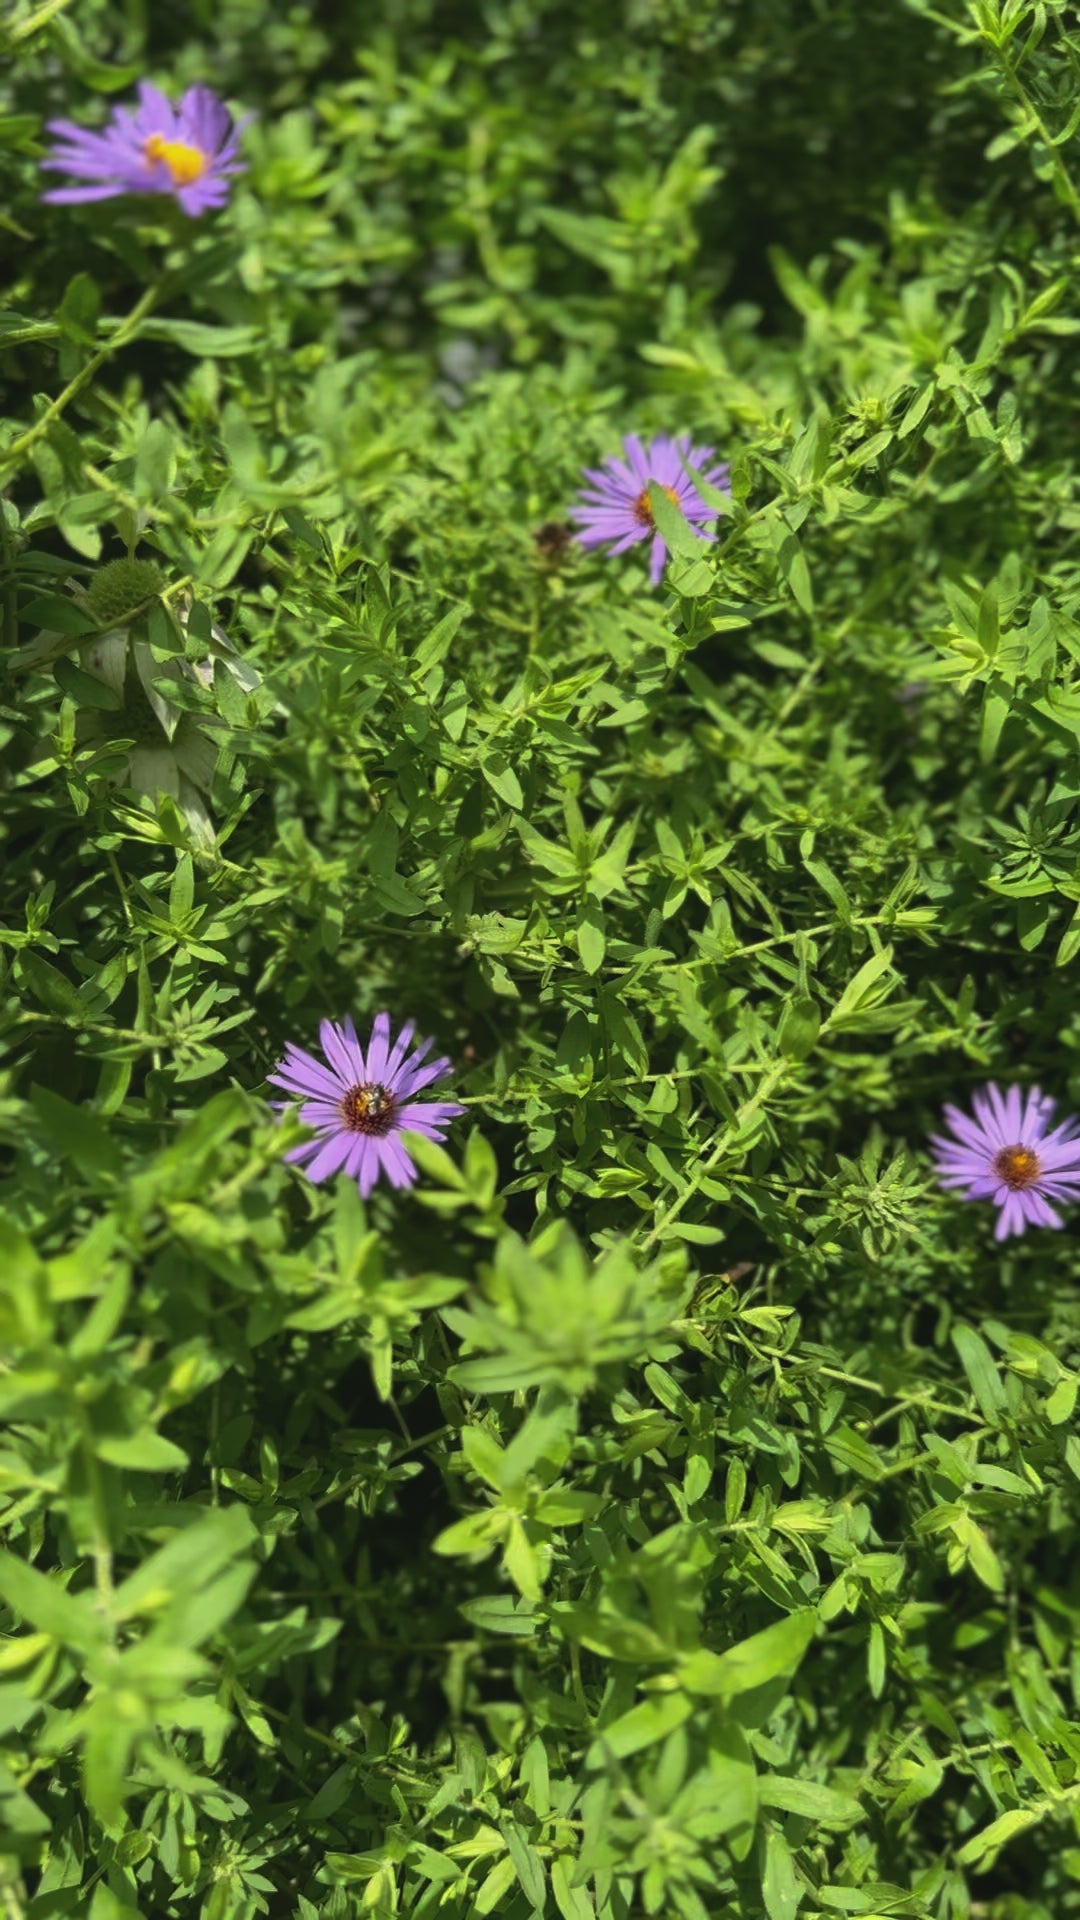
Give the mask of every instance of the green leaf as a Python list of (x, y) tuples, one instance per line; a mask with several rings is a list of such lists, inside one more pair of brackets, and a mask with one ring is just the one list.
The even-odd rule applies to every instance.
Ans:
[(679, 1668), (680, 1683), (689, 1692), (714, 1697), (735, 1695), (749, 1691), (773, 1679), (794, 1672), (814, 1635), (816, 1615), (812, 1608), (792, 1614), (721, 1654), (700, 1650), (687, 1656)]
[(606, 948), (604, 912), (594, 900), (589, 900), (581, 908), (578, 915), (577, 934), (578, 951), (586, 973), (591, 975), (598, 972), (603, 963)]
[(829, 1454), (837, 1466), (870, 1482), (875, 1482), (881, 1479), (884, 1469), (883, 1462), (872, 1446), (854, 1429), (844, 1423), (840, 1423), (824, 1436), (824, 1444)]
[(85, 1108), (76, 1107), (51, 1090), (34, 1085), (30, 1093), (31, 1102), (50, 1140), (60, 1154), (72, 1160), (79, 1171), (92, 1185), (111, 1182), (120, 1176), (123, 1166), (121, 1155), (100, 1117)]
[(136, 498), (149, 502), (161, 500), (170, 492), (175, 474), (175, 454), (172, 434), (163, 422), (156, 420), (150, 422), (139, 442), (135, 460), (134, 490)]
[(63, 1644), (87, 1652), (103, 1641), (106, 1624), (95, 1606), (96, 1597), (92, 1589), (79, 1594), (66, 1592), (56, 1574), (46, 1575), (8, 1551), (0, 1549), (0, 1598), (38, 1631)]
[(134, 1471), (165, 1473), (183, 1472), (190, 1464), (189, 1455), (182, 1449), (166, 1439), (150, 1427), (136, 1434), (121, 1436), (95, 1436), (94, 1449), (99, 1458), (119, 1467)]
[(117, 712), (122, 710), (123, 702), (119, 694), (110, 686), (96, 676), (86, 672), (68, 658), (62, 656), (53, 663), (53, 671), (56, 681), (62, 692), (75, 701), (78, 706), (98, 711)]
[(142, 339), (166, 341), (197, 357), (214, 359), (240, 357), (259, 352), (263, 345), (263, 334), (258, 327), (247, 325), (226, 326), (158, 316), (145, 320), (139, 330)]
[(1050, 1810), (1045, 1804), (1037, 1807), (1016, 1808), (1006, 1811), (978, 1834), (963, 1844), (957, 1851), (956, 1858), (960, 1865), (978, 1864), (981, 1868), (992, 1864), (988, 1856), (995, 1855), (1009, 1840), (1039, 1824)]
[(963, 1324), (952, 1326), (950, 1336), (959, 1356), (973, 1393), (983, 1417), (990, 1425), (998, 1426), (1008, 1410), (1008, 1403), (1003, 1382), (989, 1349), (982, 1337), (973, 1329)]
[(818, 1823), (845, 1827), (866, 1816), (859, 1802), (851, 1796), (807, 1780), (771, 1774), (759, 1776), (758, 1791), (763, 1806), (797, 1814)]
[(794, 998), (785, 1009), (778, 1032), (778, 1046), (783, 1053), (792, 1058), (799, 1060), (806, 1058), (816, 1043), (821, 1026), (821, 1014), (816, 1002), (808, 996), (800, 995)]
[(777, 549), (777, 558), (781, 573), (787, 583), (800, 610), (811, 618), (814, 612), (814, 599), (808, 564), (802, 547), (795, 533), (787, 531), (780, 540)]
[[(227, 1568), (241, 1556), (249, 1556), (257, 1537), (254, 1525), (242, 1505), (205, 1509), (192, 1520), (189, 1509), (184, 1514), (184, 1522), (167, 1543), (151, 1553), (117, 1589), (113, 1612), (118, 1620), (131, 1619), (146, 1611), (154, 1616), (177, 1596), (201, 1594)], [(247, 1560), (248, 1571), (254, 1573), (254, 1562)]]
[(62, 972), (35, 952), (25, 949), (20, 952), (16, 964), (17, 975), (26, 982), (36, 999), (50, 1011), (62, 1015), (77, 1026), (83, 1024), (90, 1018), (87, 1007), (74, 986)]
[(500, 1829), (505, 1839), (518, 1881), (530, 1905), (536, 1913), (544, 1914), (547, 1904), (547, 1884), (541, 1860), (530, 1846), (522, 1829), (511, 1817), (500, 1822)]
[(26, 626), (42, 628), (48, 632), (71, 638), (91, 635), (99, 631), (94, 620), (73, 601), (45, 595), (35, 598), (20, 608), (20, 619)]
[(682, 1691), (649, 1695), (609, 1725), (599, 1730), (586, 1756), (586, 1766), (601, 1767), (612, 1757), (622, 1759), (662, 1740), (676, 1727), (682, 1725), (692, 1714), (693, 1704)]
[(504, 1593), (486, 1596), (459, 1604), (458, 1610), (472, 1625), (481, 1631), (518, 1637), (533, 1638), (537, 1630), (536, 1611), (532, 1603), (515, 1594)]
[(503, 756), (489, 754), (480, 761), (481, 771), (494, 792), (514, 811), (520, 812), (524, 806), (524, 794), (517, 774)]
[(668, 496), (664, 488), (653, 480), (649, 480), (647, 491), (657, 531), (661, 534), (670, 553), (699, 561), (702, 557), (700, 539), (695, 535), (681, 510)]
[(771, 1825), (764, 1833), (761, 1881), (762, 1895), (768, 1920), (795, 1920), (802, 1897), (802, 1889), (796, 1873), (790, 1849), (782, 1833)]

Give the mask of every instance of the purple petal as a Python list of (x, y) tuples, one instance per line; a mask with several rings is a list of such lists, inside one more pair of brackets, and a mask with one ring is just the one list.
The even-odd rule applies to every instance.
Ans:
[(344, 1089), (342, 1083), (321, 1063), (308, 1053), (288, 1042), (284, 1060), (268, 1079), (273, 1084), (285, 1087), (292, 1091), (311, 1094), (320, 1094), (328, 1099), (337, 1100)]
[(1080, 1172), (1041, 1174), (1038, 1183), (1038, 1190), (1053, 1198), (1068, 1201), (1075, 1199), (1080, 1192)]
[[(393, 1069), (393, 1088), (397, 1092), (403, 1076), (408, 1074), (423, 1059), (434, 1043), (433, 1036), (428, 1036), (417, 1043), (406, 1059), (398, 1054), (398, 1049), (393, 1050), (396, 1057)], [(386, 1072), (392, 1071), (388, 1061)]]
[(322, 1144), (320, 1139), (304, 1142), (287, 1152), (284, 1157), (287, 1163), (301, 1165), (306, 1161), (313, 1159), (319, 1151)]
[(306, 1170), (308, 1178), (315, 1184), (320, 1183), (338, 1171), (344, 1164), (350, 1152), (354, 1136), (343, 1129), (320, 1144), (320, 1150)]
[(610, 547), (610, 551), (613, 556), (621, 554), (648, 537), (648, 528), (635, 524), (633, 528), (616, 540)]
[(326, 1129), (336, 1130), (341, 1126), (342, 1120), (340, 1103), (317, 1099), (303, 1101), (299, 1110), (299, 1117), (305, 1125)]
[(205, 212), (224, 205), (228, 197), (228, 190), (224, 183), (215, 181), (209, 176), (204, 176), (201, 180), (187, 185), (168, 189), (173, 191), (180, 207), (188, 217), (196, 218)]
[(363, 1077), (369, 1082), (387, 1085), (387, 1065), (390, 1030), (390, 1015), (384, 1011), (375, 1016), (366, 1056), (366, 1069)]
[(1003, 1098), (998, 1092), (996, 1087), (992, 1090), (999, 1113), (1003, 1132), (1015, 1143), (1019, 1142), (1022, 1119), (1022, 1105), (1019, 1087), (1011, 1086)]
[(374, 1144), (371, 1136), (359, 1134), (354, 1137), (345, 1165), (344, 1170), (350, 1178), (356, 1179), (363, 1195), (367, 1164), (371, 1160), (377, 1174), (378, 1163), (377, 1156), (374, 1152)]
[(368, 1152), (360, 1160), (356, 1176), (361, 1197), (365, 1199), (369, 1196), (379, 1178), (382, 1169), (381, 1142), (377, 1137), (369, 1136), (367, 1140)]
[(1000, 1241), (1014, 1234), (1022, 1234), (1027, 1224), (1019, 1204), (1020, 1194), (1010, 1192), (1001, 1208), (995, 1230), (995, 1239)]
[(180, 129), (171, 103), (164, 94), (151, 83), (146, 80), (139, 82), (137, 89), (140, 105), (134, 117), (133, 123), (142, 138), (147, 138), (156, 133), (164, 139), (174, 141), (180, 137)]
[(398, 1127), (413, 1130), (433, 1140), (441, 1140), (445, 1129), (451, 1119), (466, 1110), (460, 1104), (449, 1102), (416, 1103), (408, 1102), (398, 1110), (395, 1117)]
[(343, 1087), (348, 1088), (364, 1080), (364, 1064), (358, 1048), (350, 1049), (343, 1035), (334, 1022), (324, 1019), (319, 1026), (320, 1043), (326, 1057)]
[(1071, 1160), (1080, 1162), (1080, 1142), (1075, 1137), (1074, 1131), (1076, 1123), (1069, 1119), (1037, 1141), (1039, 1156), (1044, 1163), (1051, 1162), (1058, 1164), (1065, 1164)]
[(649, 476), (649, 462), (640, 438), (634, 434), (623, 437), (623, 447), (626, 458), (626, 464), (612, 459), (611, 466), (613, 471), (621, 475), (626, 475), (631, 486), (636, 481), (638, 490), (647, 483)]
[(1041, 1191), (1037, 1188), (1030, 1190), (1023, 1195), (1026, 1216), (1030, 1223), (1059, 1229), (1063, 1224), (1061, 1217), (1048, 1204)]
[(383, 1169), (394, 1186), (399, 1189), (413, 1185), (417, 1178), (417, 1168), (398, 1137), (392, 1133), (381, 1138), (378, 1142)]
[(615, 499), (622, 499), (633, 485), (632, 477), (621, 463), (617, 463), (626, 476), (625, 481), (608, 468), (583, 469), (584, 477), (602, 496)]
[(988, 1158), (992, 1156), (994, 1149), (985, 1132), (955, 1106), (946, 1104), (944, 1111), (946, 1122), (955, 1134), (974, 1151), (982, 1154)]
[(994, 1085), (972, 1095), (973, 1108), (984, 1132), (992, 1143), (993, 1149), (997, 1151), (1013, 1143), (1006, 1138), (1001, 1125), (998, 1110), (1001, 1103), (999, 1089)]
[(666, 546), (662, 535), (658, 532), (653, 536), (650, 560), (650, 580), (653, 585), (657, 585), (662, 576), (666, 554)]
[(41, 195), (42, 202), (49, 204), (80, 204), (115, 197), (128, 190), (123, 185), (109, 185), (92, 187), (59, 189), (50, 191)]
[(676, 443), (670, 440), (656, 440), (650, 451), (650, 478), (662, 486), (670, 486), (675, 490), (684, 479), (681, 459)]
[(208, 87), (197, 85), (188, 90), (181, 99), (178, 114), (181, 138), (209, 155), (217, 155), (231, 130), (231, 118), (225, 106)]

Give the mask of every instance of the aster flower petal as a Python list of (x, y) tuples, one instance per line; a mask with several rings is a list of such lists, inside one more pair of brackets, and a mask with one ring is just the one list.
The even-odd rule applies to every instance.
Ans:
[(358, 1060), (352, 1056), (338, 1027), (331, 1020), (322, 1020), (319, 1028), (320, 1044), (333, 1072), (345, 1090), (354, 1080), (362, 1080), (364, 1076), (364, 1064), (362, 1058)]
[(996, 1109), (991, 1096), (998, 1090), (988, 1087), (980, 1092), (973, 1094), (972, 1102), (975, 1114), (983, 1134), (997, 1148), (1003, 1148), (1007, 1143), (1001, 1128)]
[(623, 438), (624, 451), (631, 471), (640, 484), (646, 484), (651, 475), (652, 460), (658, 455), (662, 442), (655, 440), (647, 456), (639, 436), (629, 435)]
[(146, 79), (136, 84), (139, 103), (131, 117), (131, 124), (136, 133), (143, 138), (156, 134), (167, 140), (176, 140), (182, 135), (178, 117), (172, 104), (160, 89)]
[(316, 1156), (322, 1143), (319, 1139), (304, 1142), (287, 1152), (284, 1157), (287, 1163), (302, 1165)]
[(41, 195), (42, 203), (57, 205), (68, 205), (83, 204), (116, 197), (117, 189), (112, 186), (87, 187), (83, 188), (64, 188), (51, 190)]
[(381, 1082), (386, 1080), (390, 1030), (390, 1018), (388, 1013), (381, 1012), (376, 1015), (366, 1055), (365, 1075), (373, 1081)]
[(357, 1178), (361, 1197), (366, 1199), (384, 1172), (379, 1140), (368, 1140), (368, 1152), (361, 1164)]
[(290, 1043), (286, 1048), (285, 1059), (275, 1073), (267, 1075), (268, 1082), (299, 1093), (320, 1092), (328, 1098), (338, 1099), (342, 1089), (336, 1076), (310, 1054)]
[[(336, 1129), (340, 1123), (340, 1101), (314, 1101), (304, 1101), (300, 1109), (300, 1117), (304, 1124), (326, 1131)], [(287, 1108), (289, 1103), (277, 1103), (283, 1110)]]
[[(969, 1117), (965, 1115), (955, 1105), (945, 1104), (944, 1115), (947, 1123), (954, 1133), (972, 1150), (981, 1153), (986, 1153), (986, 1138), (981, 1128)], [(944, 1149), (955, 1151), (954, 1143), (948, 1141), (941, 1136), (932, 1136), (935, 1143)]]
[(352, 1136), (342, 1132), (333, 1134), (321, 1142), (319, 1152), (306, 1169), (307, 1177), (317, 1184), (328, 1178), (340, 1169), (348, 1156), (352, 1141)]
[(344, 1166), (344, 1170), (350, 1178), (356, 1179), (363, 1194), (363, 1182), (368, 1161), (374, 1158), (377, 1164), (377, 1155), (371, 1136), (360, 1134), (353, 1137)]
[(1074, 1119), (1067, 1119), (1044, 1136), (1040, 1145), (1040, 1153), (1049, 1160), (1053, 1160), (1055, 1156), (1076, 1157), (1080, 1146), (1077, 1137), (1080, 1132), (1080, 1126)]
[(458, 1102), (407, 1102), (398, 1109), (397, 1117), (401, 1126), (424, 1134), (431, 1138), (438, 1138), (449, 1121), (467, 1110)]
[(208, 152), (219, 155), (228, 137), (231, 127), (231, 119), (225, 106), (210, 89), (202, 85), (195, 85), (186, 91), (179, 104), (178, 115), (180, 136)]
[(1024, 1196), (1026, 1214), (1031, 1223), (1059, 1229), (1065, 1224), (1061, 1217), (1047, 1202), (1041, 1190), (1033, 1190)]
[(1043, 1174), (1039, 1181), (1039, 1190), (1053, 1198), (1068, 1202), (1080, 1197), (1080, 1175), (1074, 1172), (1061, 1175), (1053, 1174)]
[(1009, 1192), (999, 1211), (994, 1231), (995, 1240), (1001, 1241), (1014, 1234), (1023, 1233), (1024, 1223), (1019, 1211), (1017, 1196)]
[(383, 1168), (394, 1187), (403, 1188), (414, 1184), (418, 1178), (415, 1164), (400, 1140), (394, 1135), (388, 1135), (379, 1142), (380, 1151)]
[(399, 1100), (405, 1100), (447, 1072), (450, 1064), (446, 1058), (436, 1060), (402, 1070), (396, 1080), (394, 1089), (395, 1095)]

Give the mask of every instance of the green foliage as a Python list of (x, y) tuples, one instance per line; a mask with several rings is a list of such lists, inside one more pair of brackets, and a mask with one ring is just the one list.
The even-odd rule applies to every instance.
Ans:
[[(0, 30), (5, 263), (0, 338), (0, 1904), (9, 1920), (352, 1920), (375, 1917), (1018, 1920), (1080, 1916), (1080, 1592), (1077, 1585), (1080, 1333), (1069, 1231), (996, 1245), (989, 1212), (939, 1191), (925, 1149), (943, 1103), (988, 1079), (1035, 1084), (1079, 1111), (1080, 571), (1075, 402), (1080, 37), (1066, 0), (784, 0), (692, 8), (686, 0), (375, 0), (363, 10), (16, 0)], [(441, 1147), (412, 1134), (416, 1190), (309, 1184), (282, 1156), (309, 1135), (266, 1097), (285, 1042), (314, 1046), (320, 1020), (387, 1010), (435, 1035), (468, 1111)], [(97, 126), (147, 73), (172, 96), (203, 80), (256, 117), (228, 208), (192, 224), (164, 197), (43, 206), (45, 120)], [(672, 557), (653, 591), (642, 552), (587, 555), (568, 533), (579, 478), (631, 433), (688, 432), (732, 466), (707, 545), (654, 483), (647, 500)]]

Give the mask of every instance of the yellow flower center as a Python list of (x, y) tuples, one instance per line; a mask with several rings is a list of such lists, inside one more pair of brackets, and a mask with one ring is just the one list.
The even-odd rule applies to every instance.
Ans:
[[(641, 525), (648, 527), (655, 527), (655, 519), (647, 487), (645, 487), (633, 502), (632, 512), (636, 521)], [(678, 506), (679, 502), (677, 491), (670, 486), (663, 486), (662, 490), (674, 505)]]
[(166, 140), (161, 134), (152, 134), (145, 140), (143, 149), (145, 157), (151, 162), (163, 161), (168, 169), (174, 185), (180, 187), (190, 185), (199, 179), (207, 170), (208, 158), (202, 150), (182, 142)]
[(993, 1163), (993, 1171), (1011, 1191), (1025, 1190), (1036, 1184), (1040, 1175), (1041, 1167), (1037, 1155), (1030, 1149), (1018, 1144), (1001, 1150), (996, 1156)]

